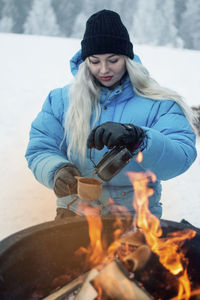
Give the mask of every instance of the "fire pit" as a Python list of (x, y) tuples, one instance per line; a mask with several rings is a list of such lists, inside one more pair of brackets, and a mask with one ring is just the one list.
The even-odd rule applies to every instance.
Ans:
[[(75, 255), (76, 251), (81, 247), (87, 247), (89, 243), (88, 223), (84, 216), (75, 218), (69, 218), (65, 220), (57, 222), (53, 221), (38, 225), (24, 230), (12, 235), (0, 242), (0, 300), (6, 300), (41, 299), (48, 296), (52, 291), (61, 287), (67, 283), (72, 281), (83, 273), (88, 271), (83, 264), (83, 257)], [(199, 274), (200, 266), (200, 231), (187, 223), (179, 223), (165, 220), (161, 220), (161, 225), (164, 235), (170, 232), (187, 229), (195, 229), (197, 234), (194, 238), (185, 241), (183, 246), (185, 249), (185, 254), (189, 261), (188, 267), (190, 279), (196, 289), (200, 286), (200, 278)], [(113, 240), (113, 228), (114, 216), (102, 216), (103, 228), (103, 232), (109, 245)], [(123, 219), (125, 226), (129, 226)], [(158, 284), (152, 282), (149, 284)]]

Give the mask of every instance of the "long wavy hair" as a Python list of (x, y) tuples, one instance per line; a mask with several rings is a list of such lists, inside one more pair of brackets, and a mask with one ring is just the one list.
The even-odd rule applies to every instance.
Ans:
[[(90, 71), (88, 65), (89, 63), (88, 58), (80, 64), (79, 69), (69, 90), (69, 108), (66, 114), (65, 123), (65, 132), (64, 139), (66, 139), (68, 144), (67, 151), (69, 161), (72, 153), (78, 157), (81, 163), (84, 163), (87, 151), (87, 139), (91, 129), (90, 123), (92, 113), (95, 112), (95, 119), (92, 125), (93, 128), (98, 119), (101, 112), (100, 101), (100, 92), (101, 88), (94, 78)], [(141, 96), (156, 100), (174, 100), (182, 109), (186, 117), (194, 130), (194, 124), (196, 117), (192, 109), (186, 104), (181, 96), (173, 90), (160, 86), (150, 75), (147, 69), (141, 64), (136, 62), (125, 56), (124, 57), (128, 74), (132, 83), (134, 92)]]

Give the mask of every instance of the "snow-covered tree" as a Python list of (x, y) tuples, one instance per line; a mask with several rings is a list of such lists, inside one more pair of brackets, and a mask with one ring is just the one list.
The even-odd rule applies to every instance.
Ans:
[(24, 33), (29, 34), (47, 35), (51, 35), (55, 36), (60, 35), (60, 32), (59, 27), (57, 23), (55, 14), (53, 9), (51, 5), (51, 0), (33, 0), (33, 4), (30, 12), (24, 25)]
[(154, 23), (160, 23), (160, 19), (161, 19), (160, 15), (161, 14), (156, 11), (157, 5), (157, 0), (140, 0), (138, 4), (138, 6), (133, 22), (133, 27), (132, 31), (134, 34), (134, 40), (139, 43), (150, 43), (156, 45), (159, 43), (159, 27), (154, 25), (156, 24)]
[(55, 12), (57, 20), (57, 22), (59, 26), (63, 36), (65, 36), (70, 37), (73, 31), (76, 20), (78, 15), (83, 9), (82, 5), (84, 1), (80, 0), (73, 1), (65, 0), (52, 0), (52, 6)]
[(2, 17), (2, 12), (4, 4), (3, 0), (0, 0), (0, 20)]
[(26, 20), (28, 14), (32, 6), (32, 4), (33, 0), (10, 0), (16, 3), (15, 4), (16, 10), (15, 10), (13, 18), (14, 18), (14, 27), (13, 29), (15, 33), (22, 33), (23, 31), (23, 27)]
[(116, 12), (120, 15), (122, 21), (128, 30), (130, 32), (132, 28), (132, 25), (134, 18), (135, 13), (137, 8), (137, 4), (139, 0), (109, 0), (111, 1), (104, 0), (105, 3), (104, 4), (101, 8), (102, 9), (104, 8), (112, 10)]
[(186, 9), (182, 17), (180, 29), (181, 35), (184, 41), (184, 46), (187, 48), (195, 49), (200, 50), (200, 1), (194, 0), (188, 0), (186, 3)]
[(0, 2), (1, 14), (1, 18), (0, 22), (2, 31), (18, 33), (22, 33), (23, 31), (23, 25), (24, 23), (29, 10), (30, 10), (31, 4), (33, 0), (1, 0)]
[(133, 26), (132, 30), (136, 41), (139, 43), (144, 43), (156, 45), (166, 45), (168, 44), (173, 45), (177, 45), (177, 30), (175, 24), (175, 11), (174, 0), (168, 0), (164, 1), (156, 0), (148, 0), (150, 1), (142, 0), (138, 0), (138, 7), (136, 12), (134, 16)]
[(0, 20), (0, 32), (12, 32), (13, 26), (13, 19), (11, 17), (5, 16)]
[(98, 11), (103, 9), (107, 9), (115, 11), (120, 14), (122, 20), (128, 30), (131, 29), (132, 22), (137, 3), (138, 0), (125, 0), (127, 1), (121, 0), (108, 0), (110, 1), (104, 0), (99, 1), (87, 0), (82, 0), (82, 5), (83, 9), (81, 10), (77, 16), (73, 27), (72, 36), (75, 37), (81, 38), (83, 34), (85, 27), (85, 23), (90, 16), (94, 13)]
[(106, 0), (97, 1), (89, 0), (83, 0), (82, 2), (82, 6), (83, 8), (79, 13), (77, 16), (73, 27), (71, 36), (78, 38), (82, 38), (84, 33), (85, 27), (86, 22), (89, 17), (96, 12), (103, 9), (110, 9), (109, 2)]
[(180, 38), (178, 38), (178, 31), (176, 27), (176, 19), (175, 8), (175, 4), (174, 0), (166, 0), (168, 1), (158, 2), (158, 9), (161, 13), (162, 19), (160, 30), (160, 34), (159, 45), (161, 45), (182, 46)]
[(1, 12), (0, 29), (1, 32), (11, 32), (13, 30), (14, 22), (13, 15), (16, 10), (15, 6), (12, 0), (7, 0), (9, 1), (3, 0), (1, 2), (2, 11)]
[(52, 35), (82, 38), (85, 27), (85, 23), (89, 16), (99, 10), (104, 9), (108, 9), (113, 10), (119, 13), (123, 22), (129, 31), (131, 39), (134, 43), (143, 43), (157, 45), (169, 45), (177, 47), (183, 46), (187, 48), (196, 49), (200, 49), (200, 0), (108, 0), (28, 0), (0, 0), (0, 31), (5, 32), (23, 33), (43, 35)]
[(174, 0), (175, 14), (175, 24), (177, 28), (178, 30), (181, 22), (182, 18), (182, 16), (183, 14), (186, 9), (186, 4), (187, 0)]
[(72, 31), (71, 36), (77, 38), (82, 38), (85, 30), (85, 26), (87, 19), (87, 17), (85, 13), (84, 12), (80, 12), (76, 18)]

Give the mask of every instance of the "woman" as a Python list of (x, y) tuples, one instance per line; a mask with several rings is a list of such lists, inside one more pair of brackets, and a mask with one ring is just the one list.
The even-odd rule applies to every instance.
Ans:
[[(101, 214), (106, 214), (114, 211), (121, 207), (125, 207), (129, 213), (134, 214), (133, 201), (134, 191), (131, 183), (127, 176), (126, 171), (141, 172), (151, 170), (157, 177), (156, 182), (149, 182), (155, 193), (149, 198), (149, 208), (157, 217), (161, 217), (162, 210), (160, 201), (161, 195), (161, 181), (169, 179), (179, 175), (187, 170), (196, 158), (195, 139), (195, 134), (192, 128), (193, 120), (192, 112), (177, 93), (162, 87), (150, 77), (148, 72), (134, 53), (132, 44), (129, 39), (129, 35), (118, 14), (108, 10), (102, 10), (93, 15), (88, 19), (84, 36), (81, 45), (81, 50), (71, 59), (71, 68), (75, 78), (71, 85), (51, 91), (45, 102), (41, 111), (32, 124), (29, 143), (26, 153), (28, 164), (37, 180), (49, 188), (53, 188), (57, 198), (57, 218), (78, 214), (82, 215), (80, 201), (75, 195), (77, 191), (77, 181), (74, 176), (91, 177), (94, 171), (94, 166), (89, 156), (97, 164), (108, 150), (117, 145), (126, 146), (132, 153), (134, 157), (123, 170), (109, 181), (103, 183), (103, 193), (97, 201), (92, 202), (92, 205), (100, 208)], [(136, 162), (135, 155), (142, 150), (143, 158), (141, 163)]]

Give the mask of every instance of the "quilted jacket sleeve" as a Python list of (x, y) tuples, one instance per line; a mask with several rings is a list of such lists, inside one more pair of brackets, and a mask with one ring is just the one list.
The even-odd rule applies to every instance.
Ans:
[(28, 162), (28, 166), (32, 171), (36, 179), (41, 183), (50, 188), (52, 188), (53, 184), (53, 180), (56, 169), (63, 164), (68, 162), (65, 151), (60, 148), (64, 135), (64, 129), (62, 125), (63, 110), (62, 91), (61, 89), (57, 89), (50, 93), (43, 105), (42, 109), (32, 123), (30, 133), (30, 138), (28, 146), (26, 152), (25, 156)]
[(143, 152), (143, 159), (141, 166), (145, 169), (149, 169), (156, 175), (158, 180), (168, 180), (184, 172), (191, 166), (197, 155), (195, 144), (196, 136), (178, 104), (172, 101), (162, 101), (155, 118), (150, 126), (142, 128), (146, 131), (145, 148)]

